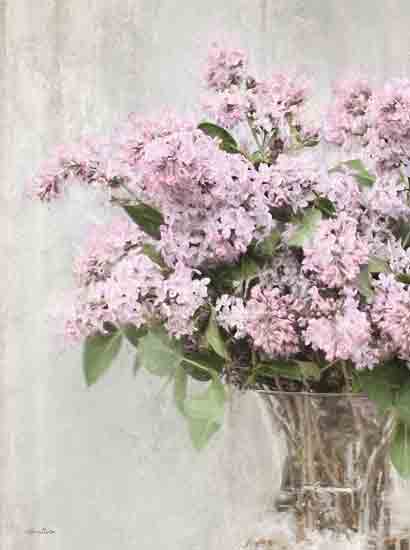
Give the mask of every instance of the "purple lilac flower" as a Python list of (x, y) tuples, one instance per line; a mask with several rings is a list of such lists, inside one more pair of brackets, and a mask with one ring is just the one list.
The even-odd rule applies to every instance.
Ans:
[(205, 73), (205, 80), (208, 88), (217, 91), (223, 91), (233, 85), (237, 85), (241, 84), (245, 76), (247, 67), (247, 56), (241, 49), (225, 49), (220, 47), (215, 42), (212, 46), (209, 52)]
[(364, 78), (360, 78), (347, 79), (339, 81), (335, 86), (333, 92), (333, 99), (326, 116), (324, 127), (324, 135), (327, 141), (336, 145), (349, 149), (356, 141), (362, 145), (366, 145), (368, 140), (367, 135), (369, 124), (368, 110), (369, 108), (369, 102), (372, 96), (372, 90), (368, 81)]
[(227, 90), (206, 95), (202, 99), (202, 107), (205, 113), (209, 116), (212, 121), (225, 128), (232, 128), (236, 126), (240, 123), (246, 120), (246, 117), (249, 111), (249, 102), (246, 96), (241, 89), (236, 86), (233, 86)]
[(367, 243), (358, 233), (357, 221), (343, 212), (335, 219), (322, 220), (318, 229), (315, 233), (312, 242), (304, 247), (304, 258), (302, 263), (304, 271), (315, 274), (319, 280), (330, 288), (337, 288), (353, 282), (359, 274), (361, 266), (367, 263), (369, 256), (369, 248)]
[(393, 79), (385, 84), (382, 90), (375, 93), (370, 104), (370, 114), (371, 122), (369, 150), (371, 155), (375, 158), (377, 167), (380, 173), (388, 172), (398, 167), (403, 163), (408, 164), (410, 157), (410, 80), (404, 79)]
[(320, 180), (320, 169), (315, 158), (309, 153), (298, 154), (293, 156), (281, 154), (272, 166), (262, 165), (259, 170), (258, 176), (265, 189), (269, 202), (274, 207), (290, 206), (295, 213), (298, 209), (307, 207), (310, 202), (315, 198), (314, 192), (318, 189), (318, 185)]
[(382, 275), (380, 277), (376, 287), (376, 293), (371, 312), (372, 320), (376, 325), (380, 333), (381, 340), (384, 346), (385, 352), (392, 354), (397, 353), (399, 357), (405, 360), (410, 360), (410, 291), (409, 287), (395, 280), (393, 275)]
[(89, 232), (86, 243), (81, 253), (74, 259), (74, 270), (77, 280), (80, 285), (87, 285), (89, 282), (104, 279), (109, 276), (112, 265), (130, 250), (138, 247), (140, 252), (143, 243), (151, 242), (152, 240), (146, 237), (144, 232), (124, 214), (116, 217), (109, 223), (105, 225), (99, 224), (92, 227)]
[(323, 352), (327, 361), (331, 363), (337, 361), (352, 361), (357, 368), (373, 367), (377, 358), (376, 352), (372, 348), (372, 341), (371, 324), (366, 312), (360, 310), (358, 300), (351, 295), (344, 300), (343, 307), (336, 314), (309, 319), (304, 334), (304, 340), (306, 344), (311, 345), (314, 350)]
[(214, 262), (226, 261), (231, 262), (244, 253), (253, 239), (260, 239), (272, 228), (273, 224), (264, 190), (258, 183), (257, 174), (252, 165), (241, 155), (231, 155), (220, 150), (216, 142), (199, 131), (175, 133), (165, 138), (155, 140), (146, 148), (141, 169), (145, 198), (162, 212), (166, 222), (162, 228), (161, 247), (164, 256), (170, 264), (181, 261), (191, 266), (197, 266), (205, 261)]

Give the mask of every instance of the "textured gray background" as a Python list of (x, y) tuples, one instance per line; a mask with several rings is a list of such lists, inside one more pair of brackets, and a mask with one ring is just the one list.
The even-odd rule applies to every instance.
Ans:
[[(200, 456), (191, 450), (183, 422), (174, 411), (169, 392), (160, 393), (158, 382), (143, 376), (132, 378), (128, 352), (97, 387), (87, 391), (82, 380), (79, 349), (62, 352), (47, 321), (48, 311), (59, 302), (58, 293), (70, 285), (69, 269), (71, 257), (88, 223), (105, 212), (97, 205), (86, 210), (81, 192), (52, 211), (23, 199), (22, 186), (52, 146), (75, 138), (89, 130), (106, 130), (130, 111), (152, 111), (164, 103), (183, 110), (196, 98), (204, 46), (210, 38), (232, 32), (241, 44), (252, 51), (254, 62), (262, 69), (272, 65), (305, 65), (318, 79), (318, 95), (326, 96), (332, 78), (348, 69), (362, 67), (376, 78), (410, 75), (410, 1), (404, 0), (191, 0), (0, 0), (0, 136), (0, 260), (1, 464), (0, 500), (1, 550), (233, 550), (255, 520), (266, 510), (278, 485), (279, 453), (259, 401), (253, 395), (234, 397), (223, 433)], [(24, 531), (43, 527), (56, 531), (51, 535), (29, 535)]]

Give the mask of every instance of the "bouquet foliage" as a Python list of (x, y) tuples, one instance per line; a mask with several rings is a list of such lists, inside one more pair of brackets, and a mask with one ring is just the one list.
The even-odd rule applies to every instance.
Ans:
[[(221, 425), (228, 386), (323, 393), (365, 393), (378, 404), (381, 412), (395, 415), (396, 429), (391, 445), (392, 461), (404, 477), (410, 475), (410, 367), (410, 204), (409, 200), (410, 124), (410, 80), (392, 80), (377, 88), (361, 76), (338, 82), (330, 102), (314, 123), (309, 107), (310, 83), (301, 73), (275, 73), (266, 80), (251, 76), (244, 51), (212, 46), (204, 74), (206, 89), (200, 103), (204, 119), (181, 119), (165, 111), (154, 120), (132, 115), (107, 138), (85, 138), (73, 146), (60, 148), (33, 180), (32, 193), (46, 203), (56, 200), (72, 182), (104, 187), (114, 215), (108, 224), (93, 227), (74, 266), (76, 285), (64, 329), (69, 340), (84, 341), (84, 370), (87, 383), (92, 385), (111, 365), (125, 339), (137, 348), (135, 367), (173, 381), (176, 404), (187, 420), (193, 443), (200, 449)], [(190, 378), (207, 384), (200, 394), (188, 387)]]

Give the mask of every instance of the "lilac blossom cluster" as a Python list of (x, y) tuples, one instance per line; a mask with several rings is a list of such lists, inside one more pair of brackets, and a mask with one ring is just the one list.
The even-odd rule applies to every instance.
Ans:
[(373, 87), (367, 79), (361, 78), (342, 80), (334, 87), (334, 99), (328, 110), (324, 125), (324, 136), (327, 141), (348, 150), (355, 150), (360, 149), (360, 154), (372, 164), (379, 175), (388, 174), (400, 169), (405, 170), (410, 161), (410, 79), (392, 79), (379, 88)]
[(259, 184), (257, 171), (242, 155), (232, 155), (220, 150), (215, 141), (198, 130), (179, 132), (152, 142), (146, 146), (140, 169), (144, 199), (158, 208), (164, 216), (166, 222), (161, 229), (161, 250), (165, 259), (171, 264), (180, 261), (192, 266), (198, 266), (205, 262), (233, 261), (246, 251), (252, 240), (262, 238), (272, 229), (273, 221), (269, 212), (269, 205), (263, 189)]
[[(85, 139), (77, 146), (59, 149), (34, 180), (31, 192), (45, 202), (56, 199), (72, 181), (105, 187), (113, 207), (122, 213), (106, 226), (92, 229), (84, 249), (74, 263), (77, 287), (66, 327), (67, 336), (77, 340), (107, 330), (107, 325), (145, 327), (162, 323), (170, 335), (201, 350), (205, 318), (215, 311), (218, 329), (231, 348), (230, 355), (235, 360), (235, 345), (245, 345), (263, 361), (277, 359), (317, 360), (331, 364), (348, 363), (360, 370), (392, 357), (410, 361), (410, 289), (410, 220), (407, 166), (410, 161), (410, 81), (395, 80), (378, 89), (362, 77), (337, 83), (321, 132), (305, 116), (310, 87), (304, 75), (283, 73), (258, 81), (248, 71), (248, 59), (243, 51), (212, 47), (205, 71), (207, 93), (202, 102), (213, 131), (206, 131), (189, 119), (182, 120), (168, 113), (149, 121), (133, 115), (107, 139)], [(354, 162), (343, 162), (335, 168), (323, 159), (328, 142), (354, 154)], [(121, 209), (148, 208), (145, 215), (157, 214), (157, 232), (145, 231), (145, 219), (128, 218)], [(226, 131), (235, 129), (240, 135), (245, 127), (250, 134), (247, 142), (237, 140)]]
[(369, 245), (358, 233), (358, 224), (356, 220), (342, 212), (337, 218), (324, 220), (320, 224), (312, 239), (311, 243), (304, 247), (304, 258), (302, 262), (303, 271), (312, 273), (312, 277), (317, 277), (320, 283), (330, 289), (335, 288), (342, 288), (347, 284), (354, 283), (360, 272), (360, 267), (368, 263), (369, 253)]
[(99, 225), (93, 228), (84, 250), (75, 262), (75, 270), (77, 285), (66, 327), (69, 338), (79, 340), (96, 332), (104, 333), (107, 325), (122, 326), (132, 325), (137, 328), (154, 323), (163, 322), (170, 334), (179, 336), (192, 334), (194, 327), (193, 317), (198, 308), (206, 302), (208, 293), (207, 286), (210, 280), (180, 262), (171, 273), (167, 273), (144, 253), (144, 245), (150, 244), (139, 228), (124, 216), (116, 219), (103, 228)]
[(206, 72), (207, 91), (202, 98), (202, 109), (216, 123), (226, 128), (231, 129), (245, 124), (251, 131), (258, 144), (265, 149), (266, 155), (273, 159), (297, 137), (300, 144), (316, 141), (319, 133), (318, 126), (310, 121), (305, 109), (311, 84), (305, 75), (294, 73), (275, 73), (266, 80), (258, 80), (246, 73), (248, 63), (246, 55), (238, 50), (227, 51), (213, 47), (210, 52)]

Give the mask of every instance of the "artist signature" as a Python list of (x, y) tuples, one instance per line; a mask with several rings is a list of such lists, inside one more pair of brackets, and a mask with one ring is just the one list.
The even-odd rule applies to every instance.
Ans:
[(33, 535), (47, 535), (54, 534), (57, 532), (51, 529), (43, 528), (39, 530), (31, 528), (31, 529), (26, 530), (26, 534)]

